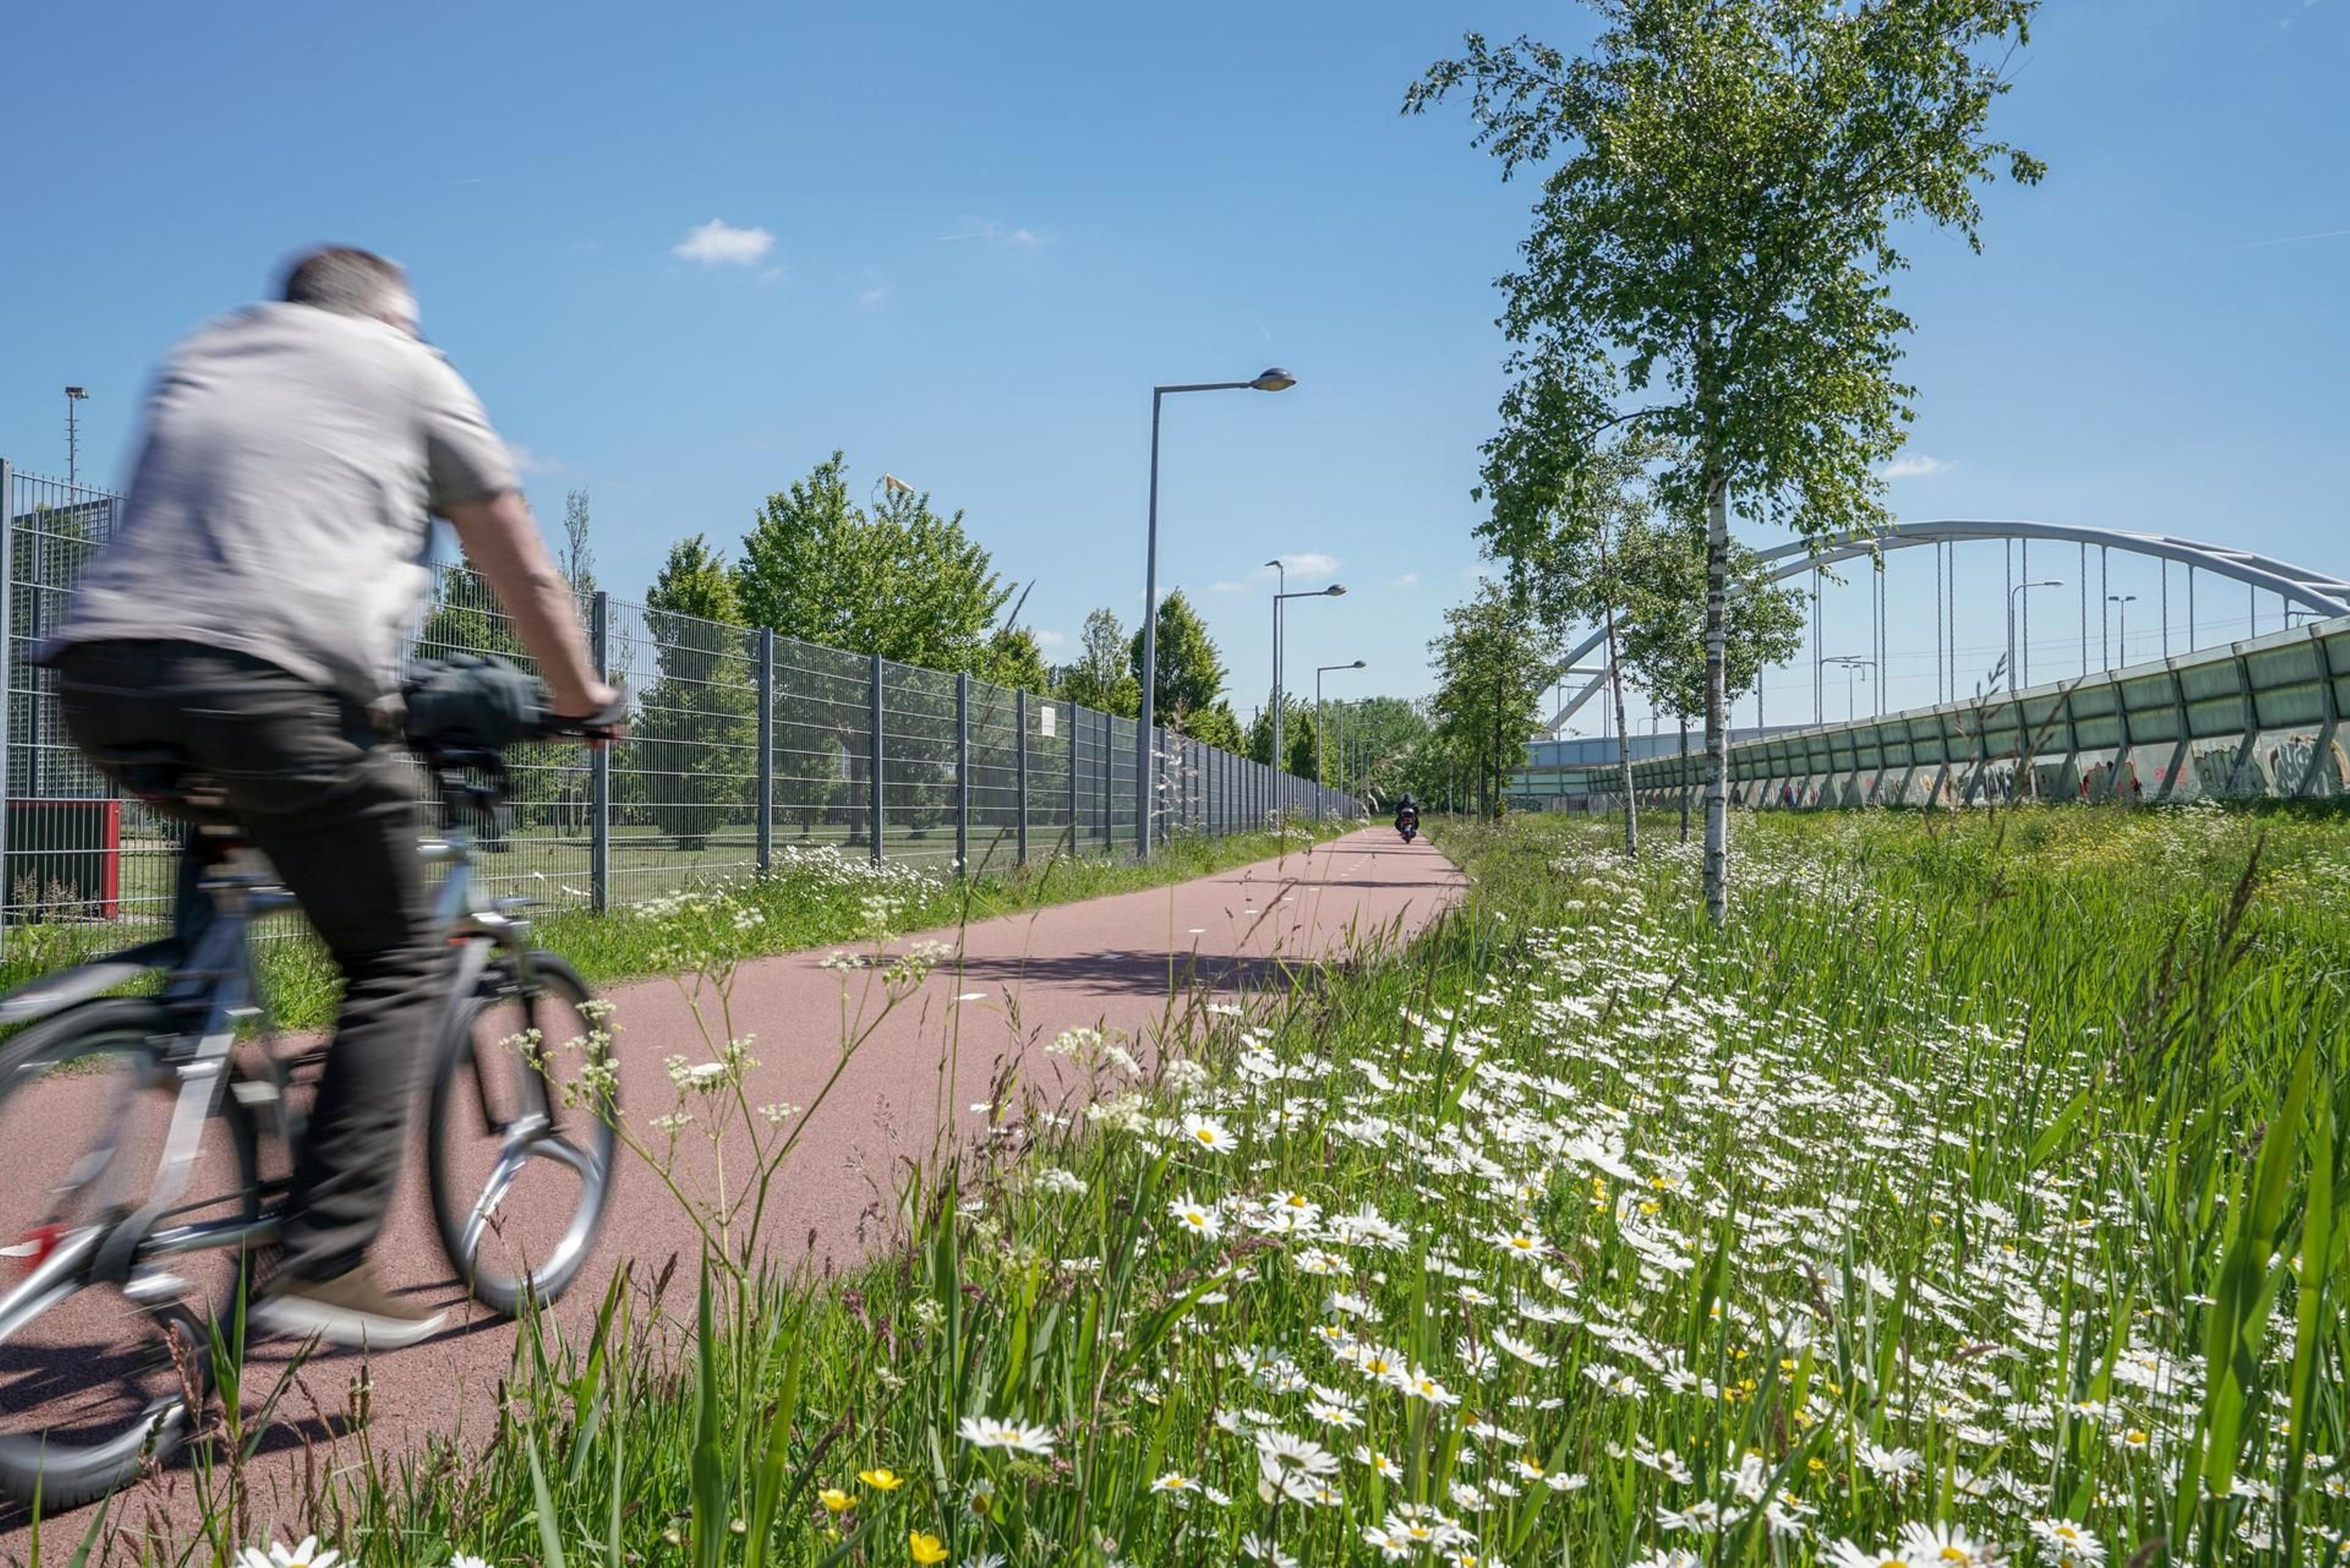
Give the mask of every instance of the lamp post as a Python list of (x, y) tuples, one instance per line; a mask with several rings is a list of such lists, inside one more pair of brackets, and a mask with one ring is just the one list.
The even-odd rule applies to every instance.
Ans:
[(1324, 728), (1322, 686), (1324, 674), (1332, 670), (1366, 669), (1366, 660), (1358, 659), (1353, 662), (1320, 667), (1316, 670), (1315, 748), (1316, 777), (1315, 814), (1317, 818), (1323, 815), (1323, 757)]
[(79, 386), (67, 386), (63, 390), (68, 403), (67, 424), (68, 452), (68, 485), (78, 485), (78, 453), (77, 412), (78, 401), (87, 400), (88, 395), (84, 388)]
[(2107, 594), (2106, 597), (2108, 602), (2121, 607), (2118, 612), (2119, 621), (2119, 633), (2117, 640), (2120, 663), (2126, 666), (2127, 661), (2126, 624), (2126, 604), (2135, 601), (2137, 596)]
[(1280, 759), (1283, 721), (1282, 603), (1285, 591), (1285, 566), (1280, 557), (1274, 557), (1264, 564), (1276, 571), (1276, 592), (1273, 601), (1274, 621), (1272, 661), (1273, 667), (1271, 706), (1269, 710), (1271, 729), (1271, 759), (1276, 769)]
[[(1341, 584), (1333, 584), (1323, 589), (1276, 593), (1274, 599), (1275, 619), (1275, 701), (1273, 722), (1273, 764), (1276, 791), (1282, 788), (1281, 780), (1287, 776), (1284, 771), (1283, 721), (1285, 711), (1285, 693), (1284, 667), (1284, 639), (1283, 603), (1287, 599), (1297, 598), (1343, 597), (1347, 591)], [(1283, 802), (1276, 795), (1275, 809), (1279, 810)]]
[(1137, 819), (1136, 836), (1139, 858), (1147, 861), (1149, 856), (1156, 776), (1154, 739), (1156, 661), (1156, 568), (1160, 415), (1164, 397), (1173, 393), (1240, 389), (1280, 392), (1295, 385), (1296, 379), (1280, 368), (1268, 368), (1253, 379), (1225, 382), (1165, 385), (1153, 388), (1150, 469), (1149, 493), (1141, 688), (1136, 757)]
[(1847, 723), (1851, 722), (1856, 715), (1856, 706), (1854, 694), (1856, 671), (1864, 667), (1873, 670), (1877, 663), (1876, 659), (1856, 656), (1833, 656), (1822, 661), (1826, 664), (1844, 665), (1847, 670)]
[(2018, 689), (2019, 680), (2018, 659), (2019, 651), (2016, 639), (2016, 607), (2019, 597), (2024, 592), (2033, 588), (2064, 587), (2062, 579), (2045, 579), (2018, 584), (2009, 590), (2010, 601), (2007, 618), (2008, 670), (2011, 695)]

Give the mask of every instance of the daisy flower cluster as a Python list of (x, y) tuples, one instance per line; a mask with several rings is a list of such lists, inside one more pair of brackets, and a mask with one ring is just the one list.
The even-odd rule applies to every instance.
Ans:
[[(1919, 952), (1909, 981), (1866, 997), (1725, 982), (1680, 905), (1679, 853), (1629, 871), (1598, 836), (1572, 842), (1550, 869), (1573, 892), (1559, 925), (1512, 933), (1506, 955), (1456, 995), (1400, 981), (1339, 1029), (1263, 1016), (1222, 1019), (1197, 1069), (1116, 1101), (977, 1229), (962, 1294), (1051, 1302), (1055, 1335), (1088, 1334), (1094, 1380), (1056, 1386), (1064, 1344), (1038, 1350), (1031, 1316), (1017, 1366), (989, 1375), (1025, 1412), (962, 1419), (962, 1452), (1018, 1459), (989, 1489), (1095, 1488), (1085, 1511), (999, 1511), (964, 1537), (1015, 1561), (1336, 1563), (1907, 1565), (2130, 1563), (2155, 1542), (2218, 1561), (2340, 1561), (2350, 1497), (2337, 1457), (2311, 1450), (2291, 1475), (2254, 1439), (2222, 1502), (2181, 1527), (2175, 1504), (2204, 1438), (2211, 1385), (2199, 1296), (2153, 1278), (2159, 1220), (2144, 1187), (2162, 1153), (2142, 1132), (2049, 1141), (2040, 1136), (2096, 1078), (2097, 1042), (2040, 1039), (2022, 1014), (1942, 988)], [(1898, 941), (1905, 910), (1843, 858), (1762, 856), (1745, 869), (1773, 898), (1849, 912), (1880, 941)], [(2273, 1389), (2289, 1383), (2296, 1290), (2282, 1259), (2279, 1305), (2262, 1354)], [(1079, 1547), (1051, 1533), (1081, 1512), (1093, 1537)], [(2291, 1403), (2277, 1394), (2254, 1417), (2272, 1436)], [(1106, 1043), (1078, 1033), (1062, 1054), (1098, 1059)]]

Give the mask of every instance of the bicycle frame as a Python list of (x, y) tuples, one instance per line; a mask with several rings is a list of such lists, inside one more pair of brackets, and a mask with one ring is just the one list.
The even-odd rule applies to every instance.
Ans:
[[(100, 1192), (99, 1219), (57, 1236), (27, 1277), (0, 1296), (0, 1343), (89, 1278), (119, 1282), (129, 1298), (142, 1304), (168, 1303), (184, 1293), (185, 1282), (151, 1266), (164, 1259), (213, 1249), (263, 1244), (277, 1237), (283, 1212), (163, 1226), (174, 1214), (218, 1205), (217, 1198), (182, 1206), (207, 1125), (218, 1115), (224, 1093), (276, 1106), (286, 1137), (296, 1136), (285, 1109), (284, 1077), (276, 1062), (269, 1081), (238, 1075), (231, 1057), (241, 1023), (260, 1012), (248, 933), (255, 919), (295, 904), (292, 894), (249, 869), (233, 867), (215, 859), (201, 885), (213, 910), (190, 950), (181, 937), (133, 948), (87, 965), (32, 995), (33, 987), (0, 1007), (0, 1022), (21, 1022), (48, 1014), (157, 967), (172, 969), (162, 1000), (192, 1023), (156, 1057), (153, 1070), (125, 1082), (123, 1103), (156, 1085), (156, 1071), (174, 1075), (180, 1087), (148, 1199), (134, 1209)], [(447, 983), (431, 1039), (441, 1040), (495, 955), (505, 954), (521, 986), (530, 984), (527, 922), (517, 914), (529, 899), (479, 898), (471, 836), (458, 805), (494, 810), (499, 788), (473, 783), (452, 766), (436, 769), (444, 805), (442, 836), (419, 846), (423, 863), (446, 868), (433, 900), (432, 929), (449, 944)], [(89, 1180), (112, 1177), (114, 1145), (103, 1140), (77, 1161), (51, 1214), (62, 1211)]]

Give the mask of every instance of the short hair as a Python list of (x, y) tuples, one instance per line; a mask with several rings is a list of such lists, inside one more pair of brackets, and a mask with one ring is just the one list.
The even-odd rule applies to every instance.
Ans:
[(365, 250), (344, 246), (321, 246), (299, 256), (287, 273), (282, 292), (286, 302), (308, 305), (338, 313), (370, 317), (413, 307), (405, 273), (396, 264)]

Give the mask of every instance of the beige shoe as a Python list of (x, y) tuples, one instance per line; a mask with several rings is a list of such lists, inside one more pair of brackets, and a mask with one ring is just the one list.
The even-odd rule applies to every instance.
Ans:
[(447, 1314), (425, 1309), (386, 1292), (374, 1276), (370, 1266), (365, 1262), (339, 1276), (320, 1282), (279, 1274), (271, 1280), (251, 1307), (250, 1319), (271, 1332), (301, 1338), (316, 1337), (335, 1345), (369, 1350), (391, 1350), (416, 1344), (441, 1330)]

